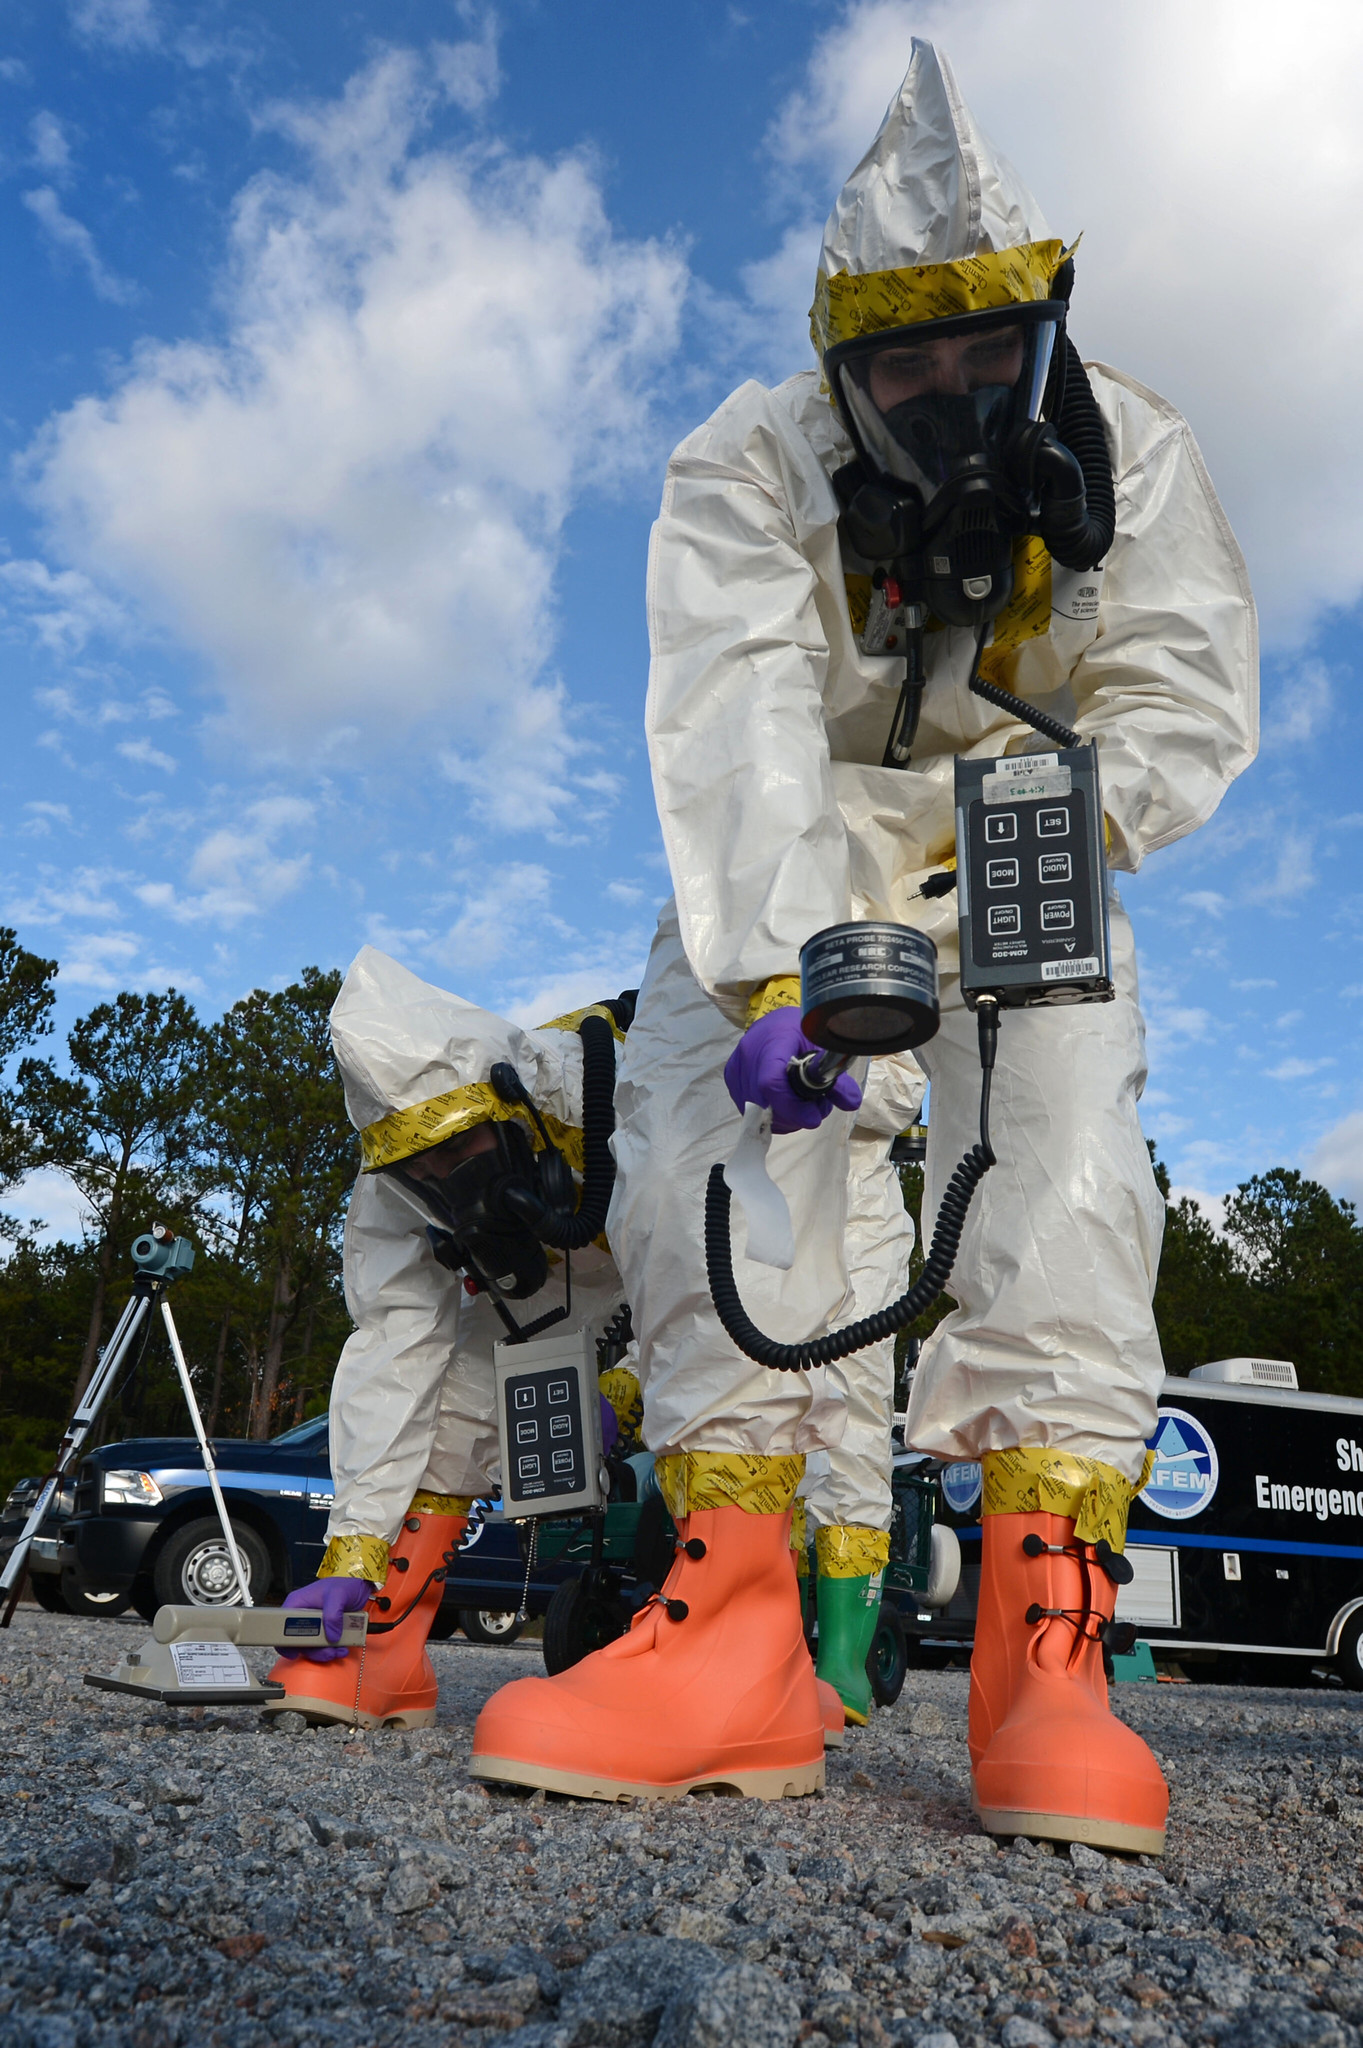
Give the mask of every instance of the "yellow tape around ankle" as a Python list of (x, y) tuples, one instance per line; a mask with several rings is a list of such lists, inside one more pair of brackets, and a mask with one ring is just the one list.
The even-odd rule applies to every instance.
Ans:
[(817, 1569), (820, 1577), (847, 1579), (874, 1576), (888, 1564), (890, 1541), (888, 1533), (857, 1526), (834, 1526), (817, 1528), (815, 1535)]
[(790, 1546), (794, 1557), (797, 1576), (805, 1578), (809, 1574), (807, 1504), (804, 1498), (797, 1496), (792, 1505), (791, 1514)]
[(384, 1539), (366, 1535), (331, 1536), (317, 1573), (318, 1578), (331, 1576), (359, 1578), (381, 1586), (388, 1577), (389, 1545)]
[(1033, 1447), (986, 1453), (982, 1459), (983, 1483), (982, 1515), (1046, 1512), (1074, 1520), (1076, 1538), (1083, 1543), (1104, 1540), (1118, 1553), (1124, 1551), (1129, 1500), (1145, 1485), (1154, 1460), (1148, 1453), (1141, 1477), (1134, 1484), (1107, 1463), (1066, 1451)]
[(761, 1456), (734, 1452), (681, 1452), (658, 1457), (655, 1467), (660, 1490), (673, 1519), (689, 1513), (736, 1505), (753, 1514), (778, 1514), (791, 1507), (804, 1472), (804, 1455)]
[(448, 1516), (467, 1516), (472, 1506), (474, 1497), (445, 1495), (426, 1491), (418, 1491), (414, 1496), (407, 1512), (412, 1513)]

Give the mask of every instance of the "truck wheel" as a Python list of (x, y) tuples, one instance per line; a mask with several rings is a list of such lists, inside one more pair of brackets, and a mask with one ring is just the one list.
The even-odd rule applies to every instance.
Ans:
[(33, 1598), (41, 1608), (50, 1613), (68, 1614), (74, 1611), (67, 1603), (60, 1580), (52, 1573), (30, 1574), (29, 1585)]
[(561, 1583), (551, 1598), (544, 1620), (543, 1651), (546, 1670), (551, 1676), (568, 1669), (594, 1651), (627, 1632), (631, 1613), (621, 1598), (587, 1590), (581, 1576)]
[(112, 1617), (123, 1613), (132, 1601), (128, 1592), (102, 1592), (84, 1587), (74, 1572), (67, 1570), (61, 1576), (61, 1595), (65, 1611), (73, 1615), (89, 1618)]
[[(217, 1518), (200, 1518), (173, 1533), (158, 1556), (153, 1571), (153, 1586), (158, 1605), (227, 1606), (240, 1604), (233, 1565)], [(268, 1590), (272, 1574), (264, 1542), (251, 1527), (233, 1520), (232, 1533), (244, 1565), (253, 1602), (259, 1604)]]
[(514, 1610), (482, 1610), (464, 1609), (459, 1613), (459, 1624), (469, 1641), (490, 1646), (505, 1646), (515, 1641), (521, 1632), (522, 1626)]
[(439, 1641), (450, 1640), (460, 1625), (460, 1610), (451, 1603), (444, 1601), (436, 1613), (428, 1633), (428, 1640)]
[(1343, 1628), (1335, 1661), (1335, 1666), (1346, 1688), (1363, 1692), (1363, 1608), (1350, 1615)]
[(908, 1661), (905, 1633), (898, 1611), (886, 1601), (881, 1606), (875, 1634), (866, 1660), (866, 1670), (877, 1705), (883, 1708), (892, 1706), (900, 1695), (907, 1675)]

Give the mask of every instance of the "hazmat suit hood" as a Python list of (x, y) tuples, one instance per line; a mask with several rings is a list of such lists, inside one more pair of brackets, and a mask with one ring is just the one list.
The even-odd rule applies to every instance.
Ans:
[(428, 983), (379, 950), (365, 946), (349, 968), (330, 1015), (333, 1048), (344, 1087), (348, 1116), (362, 1138), (367, 1171), (433, 1146), (481, 1121), (505, 1119), (512, 1113), (490, 1086), (492, 1065), (509, 1060), (534, 1094), (542, 1093), (544, 1055), (526, 1032), (500, 1017)]
[(810, 315), (817, 352), (853, 336), (919, 321), (1046, 299), (1065, 250), (1052, 236), (1040, 208), (1007, 159), (991, 144), (965, 105), (947, 59), (929, 43), (915, 38), (909, 68), (868, 151), (847, 180), (825, 225), (815, 301)]

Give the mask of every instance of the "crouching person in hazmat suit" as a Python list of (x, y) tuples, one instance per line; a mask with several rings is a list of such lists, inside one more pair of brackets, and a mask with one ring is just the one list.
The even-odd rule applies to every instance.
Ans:
[[(1117, 370), (1083, 364), (1064, 328), (1076, 266), (1012, 168), (976, 128), (944, 59), (919, 41), (900, 92), (827, 222), (811, 323), (820, 365), (773, 390), (747, 382), (673, 455), (651, 552), (648, 744), (676, 898), (659, 925), (619, 1094), (612, 1235), (640, 1340), (646, 1438), (688, 1542), (667, 1591), (681, 1612), (628, 1639), (633, 1670), (612, 1694), (605, 1650), (552, 1683), (522, 1681), (484, 1709), (475, 1743), (531, 1783), (570, 1779), (602, 1757), (678, 1783), (708, 1761), (689, 1733), (707, 1689), (725, 1703), (704, 1723), (712, 1752), (788, 1769), (798, 1791), (814, 1741), (793, 1661), (799, 1616), (772, 1563), (779, 1529), (835, 1378), (756, 1372), (723, 1336), (706, 1288), (701, 1221), (707, 1168), (731, 1154), (743, 1103), (773, 1110), (772, 1172), (790, 1199), (798, 1258), (784, 1277), (735, 1257), (744, 1306), (771, 1337), (799, 1341), (893, 1299), (906, 1275), (864, 1300), (851, 1275), (895, 1206), (887, 1154), (868, 1176), (853, 1172), (858, 1088), (844, 1075), (829, 1112), (794, 1095), (786, 1064), (802, 1051), (797, 958), (808, 937), (846, 919), (889, 919), (930, 932), (940, 951), (942, 1027), (918, 1052), (931, 1084), (925, 1237), (952, 1170), (977, 1137), (980, 1091), (975, 1024), (960, 996), (954, 899), (921, 890), (954, 859), (953, 758), (1038, 751), (1049, 744), (1009, 706), (1016, 695), (1097, 743), (1112, 866), (1126, 870), (1203, 823), (1256, 748), (1256, 623), (1245, 568), (1187, 426), (1170, 405)], [(1114, 1001), (1004, 1013), (993, 1084), (993, 1165), (971, 1206), (950, 1286), (958, 1305), (923, 1347), (906, 1434), (920, 1451), (983, 1465), (983, 1565), (968, 1733), (976, 1804), (986, 1829), (1158, 1852), (1168, 1794), (1149, 1748), (1109, 1712), (1099, 1634), (1114, 1606), (1129, 1498), (1140, 1483), (1163, 1370), (1151, 1305), (1164, 1215), (1136, 1114), (1146, 1067), (1131, 928), (1113, 897)], [(866, 1504), (865, 1562), (879, 1561), (882, 1516)], [(762, 1625), (728, 1628), (759, 1584)]]
[[(334, 1502), (319, 1577), (284, 1603), (321, 1608), (336, 1642), (343, 1612), (371, 1605), (371, 1623), (397, 1622), (358, 1652), (322, 1649), (279, 1660), (272, 1675), (286, 1690), (268, 1711), (297, 1710), (316, 1720), (361, 1725), (422, 1725), (434, 1719), (438, 1686), (424, 1645), (474, 1500), (496, 1490), (500, 1479), (493, 1348), (511, 1322), (526, 1330), (546, 1317), (566, 1330), (603, 1329), (624, 1298), (610, 1253), (591, 1241), (571, 1251), (571, 1311), (565, 1321), (565, 1253), (546, 1249), (544, 1230), (565, 1241), (550, 1212), (575, 1211), (579, 1194), (568, 1165), (583, 1169), (584, 1094), (596, 1094), (586, 1142), (606, 1159), (587, 1162), (603, 1214), (609, 1183), (608, 1125), (615, 1050), (632, 1013), (632, 995), (528, 1031), (430, 985), (370, 947), (350, 967), (331, 1014), (333, 1046), (365, 1162), (350, 1203), (343, 1245), (346, 1300), (355, 1326), (337, 1366), (329, 1413)], [(637, 1390), (632, 1374), (618, 1366), (604, 1385), (625, 1408)]]

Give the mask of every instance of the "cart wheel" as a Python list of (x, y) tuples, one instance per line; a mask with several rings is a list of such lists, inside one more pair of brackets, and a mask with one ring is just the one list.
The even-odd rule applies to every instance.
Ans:
[(1335, 1661), (1335, 1666), (1346, 1688), (1363, 1692), (1363, 1608), (1350, 1615), (1343, 1628)]
[(459, 1612), (459, 1623), (465, 1635), (470, 1641), (491, 1646), (505, 1646), (515, 1641), (521, 1632), (521, 1624), (514, 1610), (478, 1610), (466, 1609)]
[(908, 1661), (905, 1633), (898, 1611), (890, 1603), (883, 1602), (866, 1664), (867, 1673), (877, 1705), (886, 1709), (896, 1702), (902, 1690), (907, 1675)]
[(629, 1609), (621, 1598), (587, 1591), (581, 1576), (562, 1583), (552, 1596), (544, 1618), (543, 1653), (546, 1670), (552, 1677), (625, 1633), (631, 1618)]
[(29, 1585), (32, 1596), (39, 1606), (49, 1613), (70, 1614), (74, 1610), (67, 1604), (60, 1581), (54, 1574), (30, 1574)]

